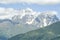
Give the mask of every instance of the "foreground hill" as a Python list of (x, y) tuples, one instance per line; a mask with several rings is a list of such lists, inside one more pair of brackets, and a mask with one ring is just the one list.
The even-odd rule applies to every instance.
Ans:
[(37, 29), (39, 30), (34, 30), (26, 33), (17, 35), (7, 40), (60, 40), (60, 22), (56, 22), (58, 23), (55, 23), (51, 25), (49, 25), (48, 27)]

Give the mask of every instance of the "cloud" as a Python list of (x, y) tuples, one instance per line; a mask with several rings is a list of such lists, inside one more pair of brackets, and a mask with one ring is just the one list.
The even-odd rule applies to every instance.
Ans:
[(4, 4), (13, 3), (23, 3), (21, 2), (26, 3), (31, 3), (42, 4), (55, 4), (60, 3), (60, 0), (0, 0), (0, 3), (6, 3)]
[(19, 12), (19, 11), (12, 8), (6, 8), (0, 7), (0, 18), (2, 19), (7, 18), (11, 18), (13, 16), (18, 14)]
[[(28, 14), (26, 13), (24, 12), (31, 12), (29, 11), (33, 12), (33, 10), (29, 8), (24, 9), (20, 10), (17, 10), (13, 8), (8, 8), (0, 7), (0, 18), (2, 19), (6, 18), (10, 18), (16, 15), (21, 15), (22, 18), (25, 14)], [(29, 13), (32, 14), (33, 16), (33, 13)]]
[[(19, 15), (21, 19), (24, 15), (29, 14), (29, 15), (35, 15), (36, 16), (39, 15), (40, 13), (43, 13), (43, 12), (36, 12), (36, 11), (34, 11), (31, 8), (26, 8), (27, 9), (17, 10), (13, 8), (4, 8), (4, 7), (0, 7), (0, 17), (1, 19), (8, 18), (11, 19), (11, 17), (15, 16), (15, 15)], [(47, 13), (48, 13), (49, 15), (51, 14), (51, 15), (56, 15), (57, 13), (56, 11), (48, 11)], [(35, 13), (38, 13), (38, 14)], [(31, 13), (30, 13), (31, 12)], [(45, 12), (44, 12), (45, 13)], [(50, 14), (49, 13), (50, 13)]]

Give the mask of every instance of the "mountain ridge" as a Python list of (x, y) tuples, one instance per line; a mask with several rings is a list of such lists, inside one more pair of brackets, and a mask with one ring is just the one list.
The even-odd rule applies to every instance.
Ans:
[[(59, 27), (60, 23), (60, 22), (56, 22), (58, 23), (55, 23), (51, 25), (50, 25), (47, 27), (35, 30), (22, 34), (19, 34), (9, 39), (9, 40), (59, 40), (60, 38), (60, 34), (59, 29), (60, 31), (60, 25)], [(21, 35), (21, 36), (20, 37), (20, 35)], [(56, 39), (54, 39), (54, 38), (55, 38)]]
[(7, 20), (5, 21), (11, 20), (9, 22), (13, 24), (13, 23), (16, 24), (22, 23), (24, 24), (33, 25), (31, 24), (36, 25), (39, 27), (43, 26), (41, 27), (46, 26), (52, 24), (55, 22), (59, 21), (59, 17), (58, 19), (57, 14), (55, 11), (51, 11), (41, 12), (36, 12), (29, 8), (25, 9), (20, 10), (20, 13), (13, 16), (9, 19), (1, 19), (3, 20)]

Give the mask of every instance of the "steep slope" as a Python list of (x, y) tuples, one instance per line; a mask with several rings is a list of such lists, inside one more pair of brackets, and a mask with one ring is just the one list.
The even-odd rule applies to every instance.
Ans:
[(60, 40), (60, 22), (56, 22), (58, 23), (55, 23), (51, 25), (50, 25), (47, 27), (36, 30), (31, 31), (23, 34), (20, 34), (9, 39), (10, 40)]

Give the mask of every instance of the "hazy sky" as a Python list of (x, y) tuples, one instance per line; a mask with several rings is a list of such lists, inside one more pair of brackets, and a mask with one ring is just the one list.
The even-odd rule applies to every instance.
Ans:
[[(32, 10), (36, 11), (41, 11), (39, 12), (48, 11), (56, 11), (58, 14), (59, 19), (60, 17), (60, 0), (0, 0), (0, 14), (6, 9), (8, 8), (10, 11), (12, 9), (13, 10), (18, 10), (28, 8), (34, 9)], [(10, 9), (10, 8), (11, 8), (11, 9)]]

